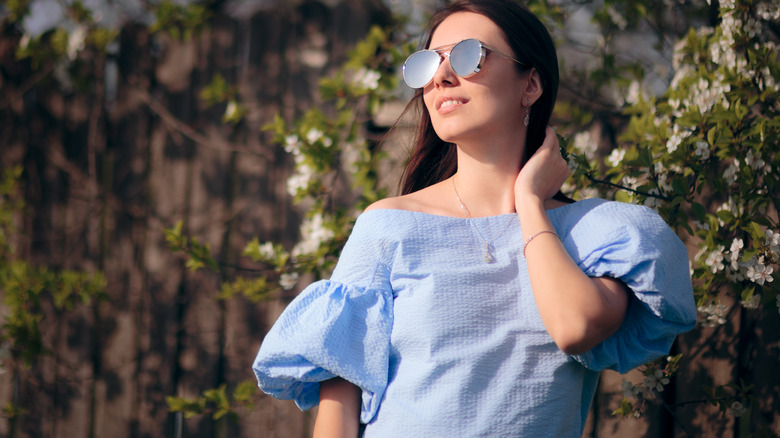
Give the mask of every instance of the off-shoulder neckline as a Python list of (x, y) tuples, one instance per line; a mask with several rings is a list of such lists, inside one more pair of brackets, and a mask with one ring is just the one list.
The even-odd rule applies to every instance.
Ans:
[[(469, 217), (443, 215), (443, 214), (430, 213), (416, 210), (411, 210), (395, 208), (378, 208), (362, 212), (360, 216), (375, 214), (388, 214), (392, 213), (416, 215), (435, 219), (450, 220), (461, 220), (468, 221)], [(546, 210), (548, 214), (556, 215), (563, 211), (569, 210), (575, 206), (580, 206), (594, 202), (606, 202), (606, 200), (598, 198), (589, 198), (584, 200), (578, 201)], [(497, 215), (472, 217), (471, 220), (489, 220), (511, 216), (517, 213), (505, 213)]]

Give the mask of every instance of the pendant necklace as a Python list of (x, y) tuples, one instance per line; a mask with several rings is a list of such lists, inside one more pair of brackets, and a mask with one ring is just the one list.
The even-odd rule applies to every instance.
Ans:
[(484, 252), (482, 258), (485, 263), (493, 263), (495, 260), (493, 256), (490, 252), (492, 241), (504, 232), (515, 219), (510, 220), (494, 237), (491, 241), (486, 240), (473, 220), (470, 212), (463, 202), (457, 190), (453, 176), (451, 179), (453, 188), (461, 208), (466, 214), (470, 224), (476, 231), (484, 245)]

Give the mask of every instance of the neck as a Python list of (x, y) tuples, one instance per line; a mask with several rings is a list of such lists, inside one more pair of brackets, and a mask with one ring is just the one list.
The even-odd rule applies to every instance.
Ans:
[(514, 186), (520, 167), (523, 148), (517, 144), (507, 147), (496, 147), (483, 145), (458, 145), (458, 169), (454, 178), (459, 196), (472, 217), (490, 216), (515, 212)]

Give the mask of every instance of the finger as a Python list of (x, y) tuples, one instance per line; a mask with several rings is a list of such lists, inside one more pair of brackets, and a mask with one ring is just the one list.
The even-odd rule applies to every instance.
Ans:
[(545, 138), (542, 145), (542, 148), (546, 148), (555, 149), (559, 150), (559, 142), (556, 134), (554, 128), (548, 125), (545, 132)]

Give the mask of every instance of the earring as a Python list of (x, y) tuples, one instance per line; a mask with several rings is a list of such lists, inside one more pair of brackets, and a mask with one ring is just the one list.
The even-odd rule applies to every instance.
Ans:
[(526, 109), (525, 116), (523, 120), (523, 122), (524, 126), (528, 126), (530, 122), (530, 105), (526, 105)]

